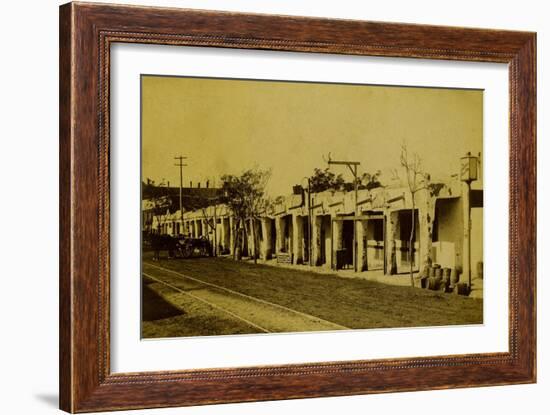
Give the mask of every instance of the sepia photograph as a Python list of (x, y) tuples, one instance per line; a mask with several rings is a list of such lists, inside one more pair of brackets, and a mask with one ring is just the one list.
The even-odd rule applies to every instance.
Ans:
[(483, 324), (483, 90), (409, 86), (193, 77), (141, 74), (141, 335), (143, 339), (207, 336), (402, 328)]
[[(431, 4), (335, 3), (290, 6), (293, 1), (187, 4), (110, 4), (93, 1), (66, 3), (47, 12), (42, 6), (24, 16), (46, 22), (36, 53), (27, 51), (32, 42), (10, 42), (23, 51), (14, 68), (23, 81), (6, 83), (15, 92), (12, 107), (24, 110), (7, 133), (7, 195), (25, 195), (24, 203), (5, 203), (8, 232), (8, 267), (7, 332), (18, 339), (14, 350), (8, 349), (8, 382), (22, 378), (8, 407), (81, 413), (122, 410), (199, 410), (280, 413), (364, 413), (365, 406), (382, 413), (432, 414), (462, 412), (467, 408), (512, 414), (542, 402), (540, 353), (545, 302), (538, 301), (537, 273), (546, 266), (536, 256), (546, 215), (537, 215), (537, 179), (546, 140), (537, 140), (541, 89), (536, 86), (541, 67), (541, 36), (550, 31), (541, 8), (528, 2), (520, 7), (456, 7), (451, 11)], [(18, 352), (33, 368), (32, 384), (22, 375)], [(39, 258), (28, 256), (28, 237), (38, 249)], [(59, 133), (58, 146), (45, 139), (44, 132)], [(45, 274), (48, 263), (57, 278), (54, 282)], [(39, 182), (29, 165), (42, 167)], [(38, 206), (45, 220), (33, 220)], [(10, 147), (21, 146), (21, 158)]]

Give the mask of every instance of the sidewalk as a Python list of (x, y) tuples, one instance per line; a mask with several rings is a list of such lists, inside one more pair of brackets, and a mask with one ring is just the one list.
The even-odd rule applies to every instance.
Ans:
[[(328, 274), (346, 278), (352, 278), (378, 282), (390, 285), (403, 286), (410, 286), (410, 274), (386, 275), (384, 274), (383, 270), (379, 270), (356, 272), (352, 269), (343, 269), (337, 271), (324, 266), (311, 266), (306, 264), (298, 265), (282, 263), (278, 263), (276, 259), (266, 260), (258, 259), (258, 263), (270, 266), (298, 270), (308, 271), (314, 273), (327, 275)], [(415, 282), (415, 286), (420, 287), (420, 281), (418, 277), (418, 273), (414, 273)]]
[[(283, 263), (278, 263), (276, 259), (266, 260), (258, 259), (256, 263), (270, 266), (295, 270), (301, 270), (323, 275), (336, 275), (340, 277), (347, 278), (361, 279), (370, 281), (379, 282), (385, 284), (399, 286), (410, 286), (410, 274), (385, 275), (383, 270), (379, 270), (356, 272), (352, 269), (333, 270), (328, 267), (322, 266), (311, 266), (306, 264), (298, 265)], [(472, 280), (472, 290), (469, 297), (483, 299), (483, 279), (476, 278)], [(414, 283), (416, 288), (420, 288), (421, 284), (418, 271), (414, 275)], [(248, 261), (252, 261), (250, 258)]]

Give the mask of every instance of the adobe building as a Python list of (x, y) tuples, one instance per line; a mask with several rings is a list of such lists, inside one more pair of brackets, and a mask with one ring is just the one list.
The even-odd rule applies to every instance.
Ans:
[[(464, 269), (464, 254), (467, 250), (468, 186), (457, 178), (447, 183), (434, 183), (427, 189), (420, 190), (415, 195), (414, 205), (407, 187), (382, 187), (371, 190), (359, 190), (356, 201), (354, 192), (326, 191), (309, 195), (293, 194), (282, 198), (268, 211), (256, 220), (257, 240), (255, 253), (251, 219), (240, 225), (240, 230), (235, 229), (236, 223), (228, 207), (224, 205), (212, 205), (205, 208), (186, 212), (181, 215), (179, 211), (155, 217), (153, 227), (163, 233), (174, 235), (183, 234), (196, 238), (208, 238), (217, 254), (234, 254), (236, 231), (246, 235), (240, 247), (243, 256), (256, 256), (262, 260), (291, 263), (297, 266), (304, 264), (335, 269), (354, 269), (358, 272), (378, 270), (387, 274), (409, 273), (411, 262), (414, 272), (418, 272), (428, 259), (444, 267)], [(471, 216), (471, 253), (472, 275), (476, 275), (476, 265), (483, 260), (482, 231), (483, 209), (483, 190), (474, 189), (470, 192)], [(412, 258), (409, 249), (413, 220), (414, 225)]]

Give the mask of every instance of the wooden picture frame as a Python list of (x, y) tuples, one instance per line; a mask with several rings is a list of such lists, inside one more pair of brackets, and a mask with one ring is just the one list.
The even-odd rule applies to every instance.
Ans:
[[(60, 408), (69, 412), (82, 412), (252, 401), (526, 383), (536, 381), (536, 33), (357, 21), (97, 4), (70, 3), (60, 7)], [(136, 373), (110, 373), (109, 299), (109, 229), (109, 78), (110, 46), (118, 42), (268, 50), (507, 63), (509, 67), (510, 143), (509, 352), (413, 358), (297, 364), (274, 366)]]

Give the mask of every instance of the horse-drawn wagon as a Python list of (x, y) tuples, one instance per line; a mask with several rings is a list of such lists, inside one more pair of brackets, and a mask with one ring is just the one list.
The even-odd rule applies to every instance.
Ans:
[(206, 238), (194, 238), (183, 236), (179, 236), (161, 235), (154, 233), (149, 235), (150, 243), (151, 247), (154, 252), (154, 259), (160, 259), (160, 251), (167, 251), (169, 258), (180, 258), (203, 257), (212, 255), (212, 251), (210, 243)]

